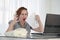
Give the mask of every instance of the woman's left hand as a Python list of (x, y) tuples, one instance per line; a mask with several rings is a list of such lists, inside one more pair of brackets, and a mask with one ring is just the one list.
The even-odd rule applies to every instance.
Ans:
[(42, 23), (40, 19), (39, 15), (35, 15), (35, 18), (39, 25), (39, 27), (34, 29), (36, 31), (40, 32), (44, 32), (43, 24)]
[(35, 18), (38, 23), (40, 22), (40, 19), (39, 15), (35, 15)]

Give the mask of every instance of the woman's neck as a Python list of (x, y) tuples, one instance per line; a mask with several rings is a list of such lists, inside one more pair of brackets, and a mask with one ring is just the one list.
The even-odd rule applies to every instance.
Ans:
[(25, 25), (25, 21), (20, 21), (21, 26), (24, 27)]

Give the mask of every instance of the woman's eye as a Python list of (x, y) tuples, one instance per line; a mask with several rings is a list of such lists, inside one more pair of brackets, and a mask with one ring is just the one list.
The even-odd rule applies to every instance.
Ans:
[(27, 15), (26, 13), (25, 15)]
[(23, 15), (28, 15), (26, 14), (20, 14)]
[(22, 15), (24, 15), (23, 13)]

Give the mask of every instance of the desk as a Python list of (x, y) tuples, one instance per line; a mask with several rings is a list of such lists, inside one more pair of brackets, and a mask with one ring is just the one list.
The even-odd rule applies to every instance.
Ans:
[(35, 36), (30, 36), (30, 38), (24, 38), (12, 37), (0, 36), (0, 40), (53, 40), (51, 39), (56, 40), (60, 40), (60, 38), (55, 37), (57, 38), (50, 38), (45, 36), (39, 35), (41, 36), (33, 37)]

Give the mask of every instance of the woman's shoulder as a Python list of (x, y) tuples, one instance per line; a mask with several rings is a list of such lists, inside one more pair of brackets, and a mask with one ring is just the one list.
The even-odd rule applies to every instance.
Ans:
[(30, 26), (28, 22), (25, 22), (27, 23), (25, 24)]
[(30, 28), (31, 29), (33, 28), (29, 25), (30, 24), (26, 22), (26, 23)]
[(10, 24), (13, 20), (10, 20), (8, 23)]

